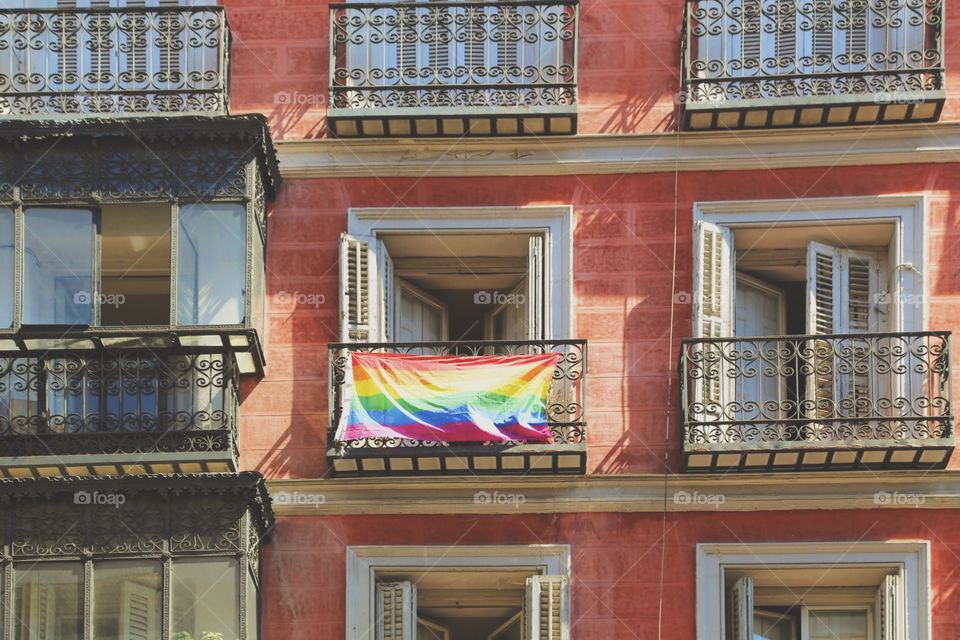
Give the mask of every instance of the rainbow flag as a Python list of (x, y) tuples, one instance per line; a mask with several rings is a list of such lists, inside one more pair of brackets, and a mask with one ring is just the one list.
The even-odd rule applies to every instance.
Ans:
[(560, 355), (556, 353), (510, 356), (432, 356), (355, 352), (351, 356), (344, 389), (348, 404), (345, 408), (337, 432), (337, 441), (379, 437), (412, 439), (417, 441), (484, 442), (522, 441), (548, 444), (552, 439), (546, 416), (546, 398)]

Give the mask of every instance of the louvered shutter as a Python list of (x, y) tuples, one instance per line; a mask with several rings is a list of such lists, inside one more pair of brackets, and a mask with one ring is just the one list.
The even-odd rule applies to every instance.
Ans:
[(383, 320), (382, 334), (378, 339), (389, 342), (397, 339), (395, 334), (396, 322), (395, 318), (397, 305), (396, 280), (392, 258), (382, 242), (378, 241), (379, 249), (378, 253), (381, 297), (380, 302)]
[(159, 636), (157, 608), (158, 600), (156, 591), (135, 583), (124, 581), (121, 586), (120, 640), (158, 640)]
[(430, 71), (429, 77), (424, 79), (426, 83), (438, 83), (449, 82), (449, 77), (444, 70), (450, 67), (451, 32), (454, 28), (450, 10), (445, 6), (433, 6), (428, 9), (428, 28), (426, 32), (427, 54)]
[[(807, 332), (814, 335), (865, 333), (879, 330), (875, 307), (879, 284), (879, 257), (873, 253), (841, 249), (812, 241), (808, 246)], [(814, 340), (808, 348), (809, 370), (807, 390), (808, 416), (818, 418), (859, 416), (869, 411), (872, 398), (878, 397), (878, 381), (868, 342), (854, 338)]]
[(880, 640), (906, 640), (907, 634), (906, 611), (902, 583), (902, 577), (898, 574), (885, 576), (877, 591), (874, 614), (875, 620), (876, 637)]
[(748, 576), (743, 576), (735, 581), (730, 590), (728, 598), (730, 617), (730, 640), (754, 640), (753, 623), (753, 580)]
[(397, 66), (400, 72), (401, 84), (416, 84), (419, 78), (417, 57), (420, 39), (421, 39), (419, 25), (421, 10), (415, 7), (401, 6), (397, 8), (398, 16)]
[(759, 70), (762, 63), (762, 30), (763, 0), (743, 0), (743, 23), (742, 30), (741, 61), (744, 71)]
[(570, 640), (569, 583), (567, 576), (553, 575), (537, 575), (527, 578), (523, 615), (524, 640)]
[(417, 616), (416, 593), (415, 585), (407, 580), (402, 582), (381, 583), (376, 586), (376, 640), (417, 640)]
[(777, 59), (777, 65), (781, 71), (789, 71), (795, 69), (798, 57), (797, 52), (797, 12), (795, 0), (776, 0), (775, 10), (776, 22), (775, 55)]
[(546, 309), (545, 292), (544, 237), (539, 235), (530, 236), (528, 252), (528, 275), (526, 281), (527, 290), (525, 304), (527, 312), (527, 340), (542, 340), (546, 338)]
[(864, 65), (867, 61), (867, 44), (869, 24), (868, 19), (868, 0), (848, 0), (844, 5), (844, 19), (845, 53), (847, 57), (848, 64), (857, 65)]
[[(340, 296), (341, 340), (345, 342), (379, 342), (385, 339), (384, 312), (385, 303), (381, 269), (386, 269), (392, 274), (392, 263), (386, 255), (386, 249), (382, 242), (373, 237), (342, 234), (340, 241)], [(390, 292), (391, 304), (393, 297), (391, 280)]]
[(498, 15), (497, 19), (498, 25), (495, 39), (497, 47), (497, 64), (503, 74), (503, 78), (508, 81), (516, 81), (523, 77), (523, 71), (519, 68), (520, 60), (520, 53), (525, 44), (523, 36), (523, 23), (517, 7), (505, 5), (497, 8)]
[(466, 15), (463, 37), (464, 43), (464, 64), (469, 69), (468, 76), (475, 81), (484, 81), (485, 75), (482, 70), (486, 62), (486, 48), (488, 39), (486, 29), (488, 8), (483, 6), (472, 6), (468, 5), (464, 8)]
[[(80, 87), (79, 53), (80, 49), (80, 19), (75, 13), (66, 11), (55, 18), (56, 62), (56, 76), (53, 80), (53, 85), (63, 91)], [(56, 8), (73, 9), (76, 5), (75, 0), (57, 0)]]
[[(734, 304), (734, 264), (733, 237), (730, 229), (703, 221), (698, 221), (695, 233), (695, 259), (693, 303), (694, 336), (702, 338), (714, 338), (729, 337), (733, 334)], [(724, 419), (724, 409), (734, 398), (734, 378), (728, 375), (729, 363), (725, 362), (722, 344), (704, 343), (692, 348), (704, 351), (696, 356), (704, 368), (703, 377), (694, 389), (697, 405), (703, 407), (703, 413), (698, 418), (704, 420)]]
[[(152, 70), (161, 86), (172, 88), (188, 84), (187, 79), (183, 77), (184, 71), (182, 67), (181, 52), (195, 57), (200, 56), (201, 60), (194, 60), (196, 67), (189, 70), (202, 74), (206, 69), (202, 65), (203, 49), (195, 47), (191, 49), (186, 41), (189, 36), (184, 30), (185, 26), (183, 15), (179, 12), (160, 13), (157, 22), (157, 31), (154, 37), (155, 43), (148, 43), (148, 50), (152, 53), (156, 50), (158, 69)], [(179, 6), (178, 0), (160, 0), (159, 7)]]
[(833, 67), (835, 30), (834, 25), (834, 5), (832, 0), (820, 0), (814, 3), (812, 20), (813, 26), (813, 52), (814, 56), (813, 63), (814, 69), (832, 71)]

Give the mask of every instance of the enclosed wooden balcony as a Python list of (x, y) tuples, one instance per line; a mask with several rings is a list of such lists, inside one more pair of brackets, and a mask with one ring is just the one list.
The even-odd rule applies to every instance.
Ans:
[(502, 136), (568, 134), (576, 133), (577, 109), (577, 34), (579, 6), (577, 0), (517, 0), (506, 2), (488, 0), (481, 2), (378, 2), (331, 4), (331, 55), (328, 117), (332, 134), (345, 137), (412, 136)]
[(230, 472), (237, 471), (238, 355), (255, 346), (242, 334), (189, 333), (129, 334), (111, 332), (102, 334), (75, 334), (68, 337), (27, 334), (0, 340), (0, 477), (119, 475), (162, 473)]
[(937, 121), (944, 104), (944, 0), (932, 0), (686, 0), (683, 83), (680, 99), (684, 109), (683, 127), (694, 130), (816, 126)]
[(950, 379), (950, 333), (922, 332), (740, 338), (713, 338), (684, 340), (680, 362), (684, 465), (688, 471), (925, 468), (944, 468), (954, 448)]
[[(329, 345), (331, 422), (328, 439), (328, 461), (334, 473), (343, 476), (370, 475), (517, 474), (584, 474), (586, 462), (585, 376), (587, 368), (587, 343), (581, 340), (545, 340), (541, 341), (475, 341), (396, 343), (342, 343)], [(463, 357), (501, 355), (559, 354), (546, 402), (547, 424), (552, 434), (552, 442), (534, 444), (526, 442), (492, 443), (421, 441), (397, 438), (367, 438), (345, 441), (337, 441), (337, 428), (344, 411), (349, 410), (350, 353), (369, 352)]]
[(101, 118), (127, 116), (223, 115), (228, 111), (229, 30), (222, 6), (154, 8), (0, 9), (0, 120)]

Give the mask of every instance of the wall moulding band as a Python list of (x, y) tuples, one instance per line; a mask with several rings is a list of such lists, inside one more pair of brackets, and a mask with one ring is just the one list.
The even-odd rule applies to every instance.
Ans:
[(938, 123), (773, 131), (699, 132), (610, 135), (599, 134), (556, 138), (343, 140), (339, 139), (292, 140), (277, 142), (282, 176), (289, 178), (305, 178), (389, 176), (408, 177), (601, 174), (793, 168), (798, 167), (943, 163), (960, 161), (960, 123)]
[(656, 475), (628, 476), (596, 476), (577, 478), (502, 477), (341, 479), (329, 480), (269, 480), (268, 487), (278, 516), (361, 514), (480, 514), (634, 512), (756, 511), (917, 508), (928, 509), (960, 508), (960, 471), (919, 472), (902, 471), (848, 471), (811, 474), (794, 473), (673, 476)]

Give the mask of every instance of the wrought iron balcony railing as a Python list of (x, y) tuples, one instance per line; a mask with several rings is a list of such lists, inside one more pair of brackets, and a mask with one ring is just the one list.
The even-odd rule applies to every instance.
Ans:
[(397, 136), (571, 134), (576, 131), (578, 0), (528, 0), (465, 2), (449, 0), (425, 3), (403, 2), (331, 4), (330, 102), (328, 112), (333, 133), (342, 136)]
[(929, 121), (938, 119), (944, 103), (944, 0), (687, 0), (684, 51), (684, 125), (691, 129), (754, 128)]
[[(328, 460), (337, 475), (412, 474), (445, 474), (468, 473), (478, 474), (581, 473), (585, 472), (586, 440), (585, 403), (586, 395), (587, 342), (580, 340), (548, 340), (544, 341), (479, 341), (400, 343), (339, 343), (329, 345), (330, 375), (330, 426), (328, 438)], [(372, 438), (342, 442), (336, 440), (336, 430), (348, 399), (345, 395), (350, 352), (371, 352), (463, 356), (561, 353), (547, 398), (547, 420), (553, 434), (553, 444), (529, 444), (517, 442), (507, 444), (426, 442), (402, 439)]]
[(228, 108), (228, 73), (229, 31), (223, 7), (45, 9), (0, 9), (0, 119), (106, 117), (119, 116), (225, 114)]
[(228, 350), (206, 347), (96, 348), (85, 350), (64, 348), (0, 352), (0, 477), (62, 474), (71, 475), (167, 472), (236, 471), (237, 455), (238, 375), (234, 359)]
[(943, 467), (954, 447), (949, 354), (950, 333), (941, 332), (696, 339), (683, 341), (680, 368), (685, 468), (704, 471), (735, 468), (750, 470), (825, 468)]

